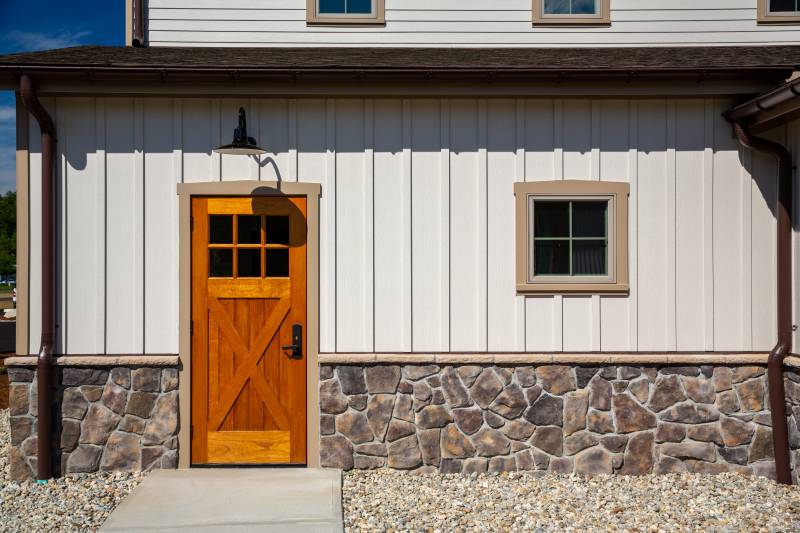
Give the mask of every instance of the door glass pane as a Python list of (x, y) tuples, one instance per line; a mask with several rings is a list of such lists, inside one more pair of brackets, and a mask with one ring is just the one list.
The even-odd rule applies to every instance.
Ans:
[(560, 237), (564, 238), (569, 237), (569, 202), (553, 201), (537, 201), (534, 202), (534, 229), (536, 238), (545, 237)]
[(260, 277), (261, 273), (260, 269), (261, 259), (261, 248), (256, 249), (238, 249), (238, 277)]
[(233, 249), (209, 249), (210, 256), (209, 259), (210, 270), (209, 275), (212, 277), (232, 277), (233, 273), (232, 257)]
[(573, 202), (572, 237), (606, 237), (606, 213), (608, 203), (604, 201), (600, 202), (577, 201)]
[(543, 241), (535, 241), (534, 250), (534, 275), (569, 275), (569, 241), (565, 240), (547, 240)]
[(289, 216), (266, 216), (266, 244), (276, 244), (289, 245)]
[(289, 249), (266, 249), (266, 277), (289, 277)]
[(341, 14), (345, 13), (345, 0), (319, 0), (319, 13), (326, 14)]
[(770, 0), (769, 7), (769, 12), (793, 12), (798, 11), (798, 0)]
[(572, 266), (574, 275), (607, 275), (607, 243), (603, 240), (576, 240), (572, 242)]
[(260, 244), (261, 240), (260, 231), (261, 223), (260, 225), (261, 217), (257, 215), (238, 215), (238, 244)]
[(232, 215), (209, 215), (209, 242), (213, 244), (233, 244), (233, 219)]

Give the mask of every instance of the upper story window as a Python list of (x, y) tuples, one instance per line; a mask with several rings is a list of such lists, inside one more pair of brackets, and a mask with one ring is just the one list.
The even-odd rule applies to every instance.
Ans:
[(629, 189), (627, 182), (561, 181), (515, 183), (517, 226), (517, 291), (524, 292), (565, 293), (597, 293), (624, 292), (628, 291), (627, 246), (627, 206)]
[(385, 24), (384, 7), (384, 0), (307, 0), (307, 23), (312, 24), (332, 24), (336, 25), (381, 24)]
[(559, 24), (563, 25), (584, 24), (606, 25), (610, 23), (610, 17), (609, 0), (533, 0), (533, 21), (534, 25), (545, 24)]
[(758, 22), (763, 23), (777, 23), (800, 22), (800, 0), (758, 0)]

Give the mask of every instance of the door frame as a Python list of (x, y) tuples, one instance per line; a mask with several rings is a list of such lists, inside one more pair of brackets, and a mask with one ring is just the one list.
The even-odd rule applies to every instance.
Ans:
[(179, 421), (178, 446), (179, 468), (189, 468), (191, 464), (191, 299), (192, 292), (191, 279), (191, 197), (260, 196), (305, 196), (307, 201), (307, 342), (306, 391), (307, 428), (306, 467), (319, 467), (319, 402), (318, 398), (319, 380), (318, 351), (319, 327), (319, 201), (321, 194), (321, 185), (317, 183), (308, 183), (246, 180), (242, 181), (183, 183), (176, 185), (179, 199), (179, 368)]

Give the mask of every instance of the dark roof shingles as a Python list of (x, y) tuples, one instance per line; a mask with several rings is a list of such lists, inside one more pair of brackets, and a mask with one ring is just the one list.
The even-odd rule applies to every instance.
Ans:
[(691, 70), (780, 69), (794, 69), (800, 62), (800, 46), (657, 47), (601, 48), (438, 48), (293, 48), (149, 47), (143, 48), (92, 46), (77, 47), (0, 56), (0, 69), (29, 67), (39, 69), (54, 69), (75, 67), (105, 69), (256, 70), (315, 70), (330, 69), (373, 70), (577, 70), (581, 71), (626, 70)]

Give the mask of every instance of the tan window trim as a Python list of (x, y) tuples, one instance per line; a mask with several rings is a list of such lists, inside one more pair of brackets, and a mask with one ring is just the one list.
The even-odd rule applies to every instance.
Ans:
[(532, 0), (532, 22), (533, 26), (561, 25), (564, 26), (576, 25), (583, 26), (607, 26), (611, 24), (610, 15), (610, 0), (600, 0), (600, 13), (595, 16), (571, 15), (543, 15), (543, 0)]
[[(629, 184), (625, 182), (611, 182), (580, 180), (559, 180), (536, 182), (518, 182), (514, 184), (515, 203), (516, 253), (516, 288), (518, 293), (573, 294), (627, 293), (629, 289), (628, 262), (628, 208)], [(614, 240), (613, 256), (608, 263), (614, 267), (607, 282), (546, 282), (529, 280), (529, 222), (528, 209), (530, 197), (539, 195), (572, 197), (589, 196), (608, 196), (613, 198), (614, 234), (609, 236)]]
[(800, 23), (800, 11), (795, 15), (770, 14), (768, 9), (769, 5), (769, 0), (757, 0), (757, 20), (758, 24), (795, 24)]
[(307, 6), (307, 16), (306, 21), (308, 25), (351, 26), (366, 25), (364, 26), (385, 25), (385, 0), (372, 0), (375, 4), (375, 14), (367, 16), (341, 15), (321, 15), (317, 13), (317, 6), (318, 0), (306, 0)]

